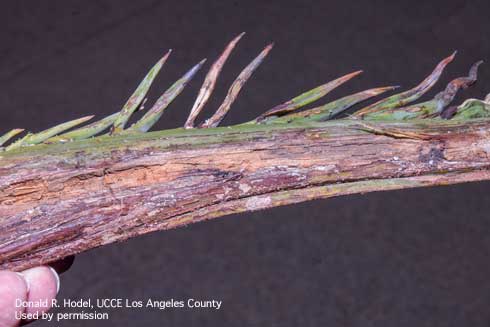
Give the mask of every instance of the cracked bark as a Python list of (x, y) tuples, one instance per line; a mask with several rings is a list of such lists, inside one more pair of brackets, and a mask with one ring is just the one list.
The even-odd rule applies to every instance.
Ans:
[(284, 126), (251, 126), (228, 128), (162, 131), (131, 136), (105, 136), (90, 140), (63, 144), (42, 145), (0, 154), (0, 268), (18, 270), (49, 262), (96, 247), (154, 231), (175, 228), (192, 223), (236, 213), (349, 194), (458, 183), (490, 179), (490, 120), (458, 121), (417, 121), (405, 123), (370, 122), (369, 128), (356, 121), (340, 120), (321, 123), (295, 123)]

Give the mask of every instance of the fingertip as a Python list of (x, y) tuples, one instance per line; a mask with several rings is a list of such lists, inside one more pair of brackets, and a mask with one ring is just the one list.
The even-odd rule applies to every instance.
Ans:
[(38, 312), (40, 313), (48, 311), (52, 306), (53, 302), (59, 290), (59, 278), (57, 273), (51, 267), (45, 266), (41, 266), (23, 271), (22, 274), (27, 281), (30, 287), (28, 292), (27, 301), (34, 303), (38, 303), (39, 305), (26, 308), (26, 313), (34, 313)]
[(57, 272), (53, 267), (49, 266), (48, 267), (53, 275), (55, 279), (56, 283), (56, 296), (59, 292), (60, 288), (60, 278)]
[(18, 321), (18, 315), (24, 311), (21, 303), (27, 299), (28, 288), (26, 280), (20, 275), (16, 273), (8, 271), (0, 271), (0, 326), (14, 326)]

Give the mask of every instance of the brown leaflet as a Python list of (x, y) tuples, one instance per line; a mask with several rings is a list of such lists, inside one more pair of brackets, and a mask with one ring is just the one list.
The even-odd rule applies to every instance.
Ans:
[(238, 42), (246, 32), (243, 32), (232, 40), (226, 47), (221, 55), (213, 64), (209, 70), (202, 85), (198, 95), (195, 101), (187, 120), (184, 125), (184, 128), (194, 128), (194, 122), (196, 118), (208, 100), (213, 91), (215, 87), (216, 82), (223, 67), (232, 51)]
[(232, 84), (228, 91), (228, 93), (223, 102), (214, 115), (203, 123), (200, 127), (204, 128), (217, 127), (229, 110), (232, 104), (237, 97), (243, 86), (262, 62), (268, 54), (273, 46), (273, 42), (267, 46), (262, 51), (239, 75)]

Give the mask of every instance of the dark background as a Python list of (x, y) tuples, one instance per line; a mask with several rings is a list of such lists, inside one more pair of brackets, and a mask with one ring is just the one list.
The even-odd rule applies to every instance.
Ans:
[[(60, 299), (119, 297), (134, 299), (222, 299), (222, 310), (113, 310), (110, 323), (119, 326), (320, 326), (490, 326), (490, 211), (489, 182), (463, 185), (352, 196), (227, 217), (173, 231), (156, 233), (79, 255), (72, 269), (62, 276)], [(229, 40), (241, 31), (247, 32), (227, 64), (203, 119), (219, 105), (236, 74), (270, 41), (276, 41), (275, 48), (244, 89), (223, 124), (242, 122), (305, 90), (353, 70), (364, 69), (365, 73), (332, 93), (328, 99), (370, 87), (398, 84), (409, 88), (427, 75), (438, 61), (456, 49), (460, 52), (428, 99), (451, 79), (466, 73), (470, 65), (478, 59), (490, 59), (490, 6), (487, 1), (414, 1), (401, 4), (394, 1), (216, 1), (2, 1), (0, 16), (0, 131), (19, 126), (35, 131), (91, 113), (100, 117), (118, 110), (150, 67), (169, 47), (175, 50), (150, 92), (150, 103), (191, 66), (204, 57), (214, 60)], [(165, 113), (158, 128), (182, 126), (204, 76), (202, 71)], [(464, 93), (464, 97), (484, 97), (490, 90), (490, 67), (482, 65), (479, 83)], [(104, 321), (68, 321), (53, 326), (106, 326)]]

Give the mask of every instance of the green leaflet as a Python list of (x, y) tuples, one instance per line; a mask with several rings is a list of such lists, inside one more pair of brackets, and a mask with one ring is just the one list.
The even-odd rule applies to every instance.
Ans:
[(102, 119), (98, 121), (92, 123), (88, 125), (60, 135), (47, 139), (44, 143), (64, 142), (72, 140), (79, 140), (86, 139), (95, 135), (103, 131), (112, 125), (119, 115), (121, 113), (117, 112)]
[(451, 119), (458, 120), (464, 120), (482, 118), (490, 118), (490, 102), (476, 99), (469, 99), (465, 101), (459, 106), (458, 106), (455, 114)]
[(206, 60), (204, 59), (193, 67), (181, 78), (177, 81), (161, 96), (150, 110), (137, 122), (127, 129), (128, 132), (145, 132), (149, 130), (159, 119), (163, 113), (163, 112), (168, 106), (183, 90), (188, 83), (200, 69)]
[(343, 76), (334, 80), (319, 86), (300, 95), (292, 99), (269, 110), (257, 118), (257, 121), (261, 121), (270, 116), (280, 116), (288, 113), (311, 103), (319, 99), (324, 96), (337, 87), (341, 85), (356, 76), (363, 72), (361, 70)]
[(298, 113), (294, 113), (278, 118), (273, 122), (283, 122), (298, 119), (307, 119), (315, 121), (325, 121), (331, 119), (356, 104), (383, 93), (398, 88), (395, 86), (390, 86), (388, 87), (383, 87), (371, 89), (359, 92), (328, 103), (324, 105)]
[(24, 129), (12, 129), (12, 130), (6, 133), (0, 137), (0, 147), (13, 137), (20, 133), (24, 131)]
[(363, 116), (363, 120), (377, 120), (381, 121), (398, 120), (421, 119), (428, 118), (436, 116), (437, 112), (435, 102), (431, 101), (428, 101), (415, 106), (408, 108), (392, 109), (374, 113)]
[(48, 129), (35, 134), (29, 133), (24, 137), (13, 143), (6, 148), (7, 151), (20, 147), (20, 146), (33, 145), (41, 143), (50, 138), (64, 131), (81, 124), (93, 118), (93, 116), (87, 116), (77, 119), (73, 120), (60, 124)]
[(169, 50), (152, 68), (141, 82), (129, 99), (128, 99), (114, 123), (114, 127), (112, 133), (115, 134), (120, 133), (124, 128), (130, 117), (133, 113), (138, 107), (143, 100), (156, 76), (170, 55), (172, 50)]

